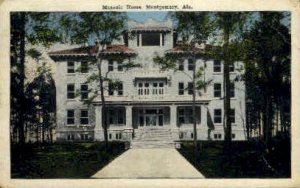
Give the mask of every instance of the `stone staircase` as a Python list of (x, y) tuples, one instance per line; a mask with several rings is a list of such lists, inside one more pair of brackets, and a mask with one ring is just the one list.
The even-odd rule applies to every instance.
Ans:
[(171, 130), (170, 129), (162, 128), (144, 128), (146, 129), (141, 129), (135, 130), (135, 135), (132, 141), (131, 140), (131, 144), (130, 148), (175, 148), (175, 144), (172, 138)]

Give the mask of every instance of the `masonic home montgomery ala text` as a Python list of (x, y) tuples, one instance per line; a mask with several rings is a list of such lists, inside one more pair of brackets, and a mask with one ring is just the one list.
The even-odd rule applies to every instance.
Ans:
[[(193, 140), (192, 85), (191, 77), (194, 69), (198, 70), (200, 67), (204, 67), (203, 79), (212, 80), (205, 90), (196, 93), (196, 108), (197, 134), (198, 140), (224, 140), (223, 122), (224, 118), (223, 91), (223, 65), (222, 61), (211, 59), (205, 61), (199, 56), (194, 67), (193, 61), (188, 57), (177, 60), (178, 71), (170, 70), (162, 71), (159, 66), (152, 61), (156, 55), (162, 56), (169, 53), (183, 53), (180, 43), (172, 26), (172, 20), (160, 22), (150, 19), (143, 23), (128, 21), (128, 31), (133, 37), (125, 38), (121, 41), (115, 42), (107, 46), (103, 53), (112, 55), (116, 54), (128, 57), (141, 66), (126, 71), (121, 62), (109, 60), (105, 61), (102, 66), (103, 75), (107, 74), (108, 78), (120, 80), (118, 86), (114, 89), (106, 83), (105, 98), (107, 106), (108, 140), (127, 140), (136, 145), (148, 142), (156, 142), (170, 144), (180, 140)], [(102, 125), (102, 107), (100, 97), (93, 100), (92, 105), (87, 105), (82, 102), (89, 97), (88, 91), (96, 86), (86, 83), (87, 77), (97, 70), (89, 65), (89, 58), (96, 55), (97, 45), (51, 52), (48, 55), (56, 62), (57, 70), (56, 86), (57, 98), (57, 120), (56, 137), (57, 141), (104, 140), (104, 133)], [(231, 100), (231, 107), (230, 116), (232, 124), (232, 140), (245, 140), (245, 86), (243, 81), (232, 81), (230, 94)], [(242, 62), (236, 62), (230, 68), (230, 79), (233, 80), (241, 74)], [(205, 50), (207, 45), (200, 44), (195, 46), (195, 51)]]

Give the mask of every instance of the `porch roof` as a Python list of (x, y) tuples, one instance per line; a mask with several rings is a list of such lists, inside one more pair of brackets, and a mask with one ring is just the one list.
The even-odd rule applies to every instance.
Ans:
[(169, 32), (173, 29), (169, 27), (161, 27), (153, 26), (149, 26), (147, 27), (134, 27), (129, 29), (130, 32)]
[[(116, 106), (120, 105), (124, 106), (128, 105), (137, 106), (145, 106), (149, 105), (153, 106), (154, 105), (159, 106), (172, 105), (176, 105), (180, 106), (185, 105), (192, 105), (192, 101), (173, 101), (169, 100), (171, 101), (106, 101), (107, 106), (108, 105), (112, 105)], [(196, 105), (208, 105), (211, 100), (212, 99), (205, 99), (201, 100), (196, 100)], [(100, 105), (102, 104), (101, 101), (96, 101), (92, 103), (95, 105)]]

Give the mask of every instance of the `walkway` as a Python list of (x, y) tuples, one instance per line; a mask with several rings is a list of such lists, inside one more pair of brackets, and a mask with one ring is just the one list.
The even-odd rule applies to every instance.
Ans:
[(92, 176), (92, 178), (204, 178), (204, 176), (199, 172), (175, 149), (156, 148), (154, 149), (130, 149), (114, 160), (102, 169)]

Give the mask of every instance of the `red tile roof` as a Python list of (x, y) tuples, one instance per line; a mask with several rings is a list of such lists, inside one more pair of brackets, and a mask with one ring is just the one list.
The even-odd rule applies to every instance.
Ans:
[[(95, 44), (94, 46), (89, 46), (76, 48), (64, 50), (57, 51), (47, 53), (50, 57), (55, 56), (95, 56), (97, 53), (97, 47)], [(124, 45), (108, 45), (106, 49), (101, 52), (101, 54), (105, 55), (110, 54), (121, 54), (134, 55), (137, 53), (132, 49), (131, 49)]]

